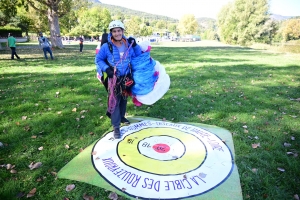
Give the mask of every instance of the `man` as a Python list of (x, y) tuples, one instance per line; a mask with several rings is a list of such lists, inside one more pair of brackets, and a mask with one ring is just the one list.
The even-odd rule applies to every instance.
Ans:
[(14, 59), (14, 56), (16, 56), (18, 60), (19, 59), (21, 58), (17, 55), (16, 50), (16, 39), (14, 38), (12, 33), (9, 33), (9, 36), (7, 42), (7, 47), (10, 47), (11, 51), (11, 59)]
[(39, 33), (39, 37), (38, 39), (40, 48), (42, 48), (44, 53), (45, 59), (48, 59), (47, 54), (48, 51), (52, 60), (53, 60), (53, 57), (51, 48), (51, 44), (46, 37), (44, 37), (42, 32)]
[(84, 42), (83, 36), (80, 36), (79, 39), (80, 53), (82, 53), (83, 46), (83, 42)]
[[(131, 72), (130, 63), (132, 58), (138, 56), (142, 53), (140, 48), (137, 44), (134, 38), (128, 38), (128, 39), (124, 36), (124, 32), (125, 28), (123, 23), (118, 20), (110, 22), (109, 27), (110, 32), (107, 39), (108, 39), (107, 43), (104, 43), (100, 50), (97, 54), (95, 60), (96, 67), (98, 74), (102, 74), (104, 71), (107, 75), (108, 79), (113, 79), (115, 75), (117, 78), (116, 84), (113, 89), (114, 91), (114, 96), (116, 101), (108, 102), (108, 111), (107, 115), (111, 118), (111, 123), (114, 129), (114, 136), (117, 140), (121, 138), (120, 129), (120, 123), (128, 124), (130, 123), (125, 117), (127, 102), (128, 92), (127, 94), (126, 90), (121, 89), (121, 83), (125, 78), (130, 76)], [(103, 81), (107, 83), (107, 78)]]

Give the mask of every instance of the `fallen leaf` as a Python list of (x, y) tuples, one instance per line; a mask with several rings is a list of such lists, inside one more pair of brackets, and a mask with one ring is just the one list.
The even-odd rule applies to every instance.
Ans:
[(258, 147), (260, 147), (260, 143), (254, 144), (256, 143), (252, 144), (252, 148), (254, 148), (254, 149)]
[(292, 145), (290, 143), (286, 143), (285, 141), (284, 146), (286, 147), (290, 147)]
[(56, 95), (59, 95), (61, 93), (57, 92), (56, 91)]
[(247, 129), (247, 126), (245, 125), (241, 127), (245, 128), (243, 129)]
[(252, 170), (253, 173), (257, 173), (258, 169), (254, 168)]
[(102, 117), (104, 116), (100, 116), (100, 119), (104, 118)]
[(61, 114), (62, 112), (63, 111), (58, 111), (57, 114)]
[(83, 150), (83, 148), (80, 148), (79, 151), (82, 152)]
[(34, 196), (36, 192), (36, 188), (34, 188), (27, 194), (27, 198), (30, 197)]
[(86, 195), (85, 193), (83, 196), (83, 199), (86, 200), (94, 200), (94, 197)]
[(86, 112), (88, 111), (85, 110), (83, 110), (79, 113), (82, 114)]
[(65, 145), (65, 148), (68, 149), (69, 149), (69, 145)]
[(9, 171), (11, 172), (10, 173), (14, 174), (18, 172), (14, 169), (13, 169)]
[(82, 119), (86, 117), (84, 116), (83, 114), (81, 117)]
[(166, 121), (166, 118), (163, 118), (162, 121)]
[(37, 178), (36, 180), (37, 182), (41, 182), (43, 180), (41, 178)]
[(279, 168), (276, 169), (282, 172), (285, 172), (285, 169), (281, 168), (277, 167)]
[(298, 153), (294, 153), (294, 157), (298, 157)]
[(26, 120), (27, 118), (27, 116), (22, 116), (22, 120)]
[(52, 171), (51, 173), (53, 176), (57, 176), (57, 172)]
[(122, 191), (125, 191), (126, 189), (127, 188), (122, 188)]
[(291, 136), (291, 140), (293, 140), (294, 142), (295, 138), (296, 137)]
[(7, 164), (6, 167), (7, 170), (12, 169), (12, 165), (11, 164)]
[(73, 184), (69, 184), (71, 185), (67, 185), (66, 190), (68, 192), (74, 189), (75, 187), (75, 185)]
[(89, 132), (90, 136), (91, 135), (95, 134), (93, 132)]
[(43, 151), (43, 146), (42, 146), (37, 149), (41, 151), (42, 149)]
[(246, 129), (244, 129), (244, 133), (248, 133), (250, 132)]
[(77, 111), (77, 108), (73, 108), (72, 111), (75, 112)]
[(34, 135), (30, 137), (34, 139), (38, 137)]
[(96, 155), (97, 153), (97, 151), (93, 151), (92, 154), (92, 155)]
[(99, 157), (98, 157), (94, 160), (99, 160), (101, 158)]
[(116, 200), (118, 199), (118, 195), (114, 192), (111, 192), (108, 197), (109, 199)]
[(20, 124), (20, 122), (16, 122), (16, 125), (19, 126)]
[(36, 169), (41, 167), (42, 165), (42, 163), (41, 162), (37, 162), (37, 163), (32, 162), (29, 166), (30, 170)]

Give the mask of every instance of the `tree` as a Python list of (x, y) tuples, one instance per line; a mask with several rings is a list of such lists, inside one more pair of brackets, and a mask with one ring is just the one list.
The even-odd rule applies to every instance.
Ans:
[(19, 0), (1, 0), (0, 3), (0, 10), (2, 14), (2, 20), (1, 20), (4, 25), (6, 25), (12, 17), (14, 17), (17, 13), (17, 6), (16, 6), (19, 2)]
[[(266, 24), (267, 22), (271, 25), (268, 21), (270, 18), (269, 11), (269, 7), (268, 0), (235, 0), (232, 4), (228, 4), (224, 7), (222, 9), (218, 16), (218, 22), (220, 29), (221, 37), (226, 43), (245, 45), (253, 43), (253, 42), (262, 41), (265, 36), (269, 33), (269, 29)], [(261, 31), (265, 30), (266, 32)]]
[(109, 11), (105, 8), (99, 7), (101, 6), (91, 7), (93, 8), (86, 10), (82, 10), (80, 14), (79, 15), (78, 22), (74, 29), (73, 28), (70, 34), (81, 34), (79, 35), (90, 33), (88, 34), (96, 35), (100, 35), (103, 31), (103, 29), (107, 29), (108, 26), (111, 21), (111, 16)]
[(218, 32), (220, 36), (221, 41), (231, 44), (235, 43), (236, 39), (236, 38), (232, 37), (234, 36), (235, 26), (236, 26), (234, 17), (233, 16), (233, 4), (234, 3), (230, 2), (229, 3), (222, 7), (222, 8), (218, 15), (217, 23), (218, 27), (219, 27)]
[(191, 34), (195, 34), (198, 28), (198, 23), (194, 15), (192, 14), (187, 14), (182, 17), (179, 22), (178, 29), (181, 35)]
[(125, 30), (128, 35), (140, 36), (138, 35), (140, 35), (140, 26), (142, 23), (141, 19), (139, 17), (135, 16), (129, 19), (129, 20), (125, 22), (125, 29), (127, 30)]
[(285, 22), (284, 22), (283, 26), (282, 35), (285, 41), (294, 40), (300, 39), (300, 19), (290, 19)]
[(70, 33), (72, 29), (76, 27), (77, 26), (79, 22), (79, 18), (80, 14), (86, 11), (90, 8), (92, 4), (87, 0), (73, 0), (72, 7), (70, 11), (59, 20), (61, 27), (61, 32), (65, 34)]
[(166, 22), (162, 20), (161, 20), (157, 21), (157, 22), (155, 26), (158, 30), (165, 29), (167, 29)]
[(64, 47), (61, 40), (60, 33), (60, 29), (59, 18), (63, 16), (69, 12), (72, 6), (71, 6), (73, 2), (72, 0), (26, 0), (30, 6), (42, 14), (46, 15), (48, 19), (48, 23), (50, 31), (52, 45), (55, 47), (62, 48)]
[(145, 24), (141, 24), (140, 27), (140, 31), (139, 35), (142, 36), (148, 36), (153, 34), (153, 30), (152, 27), (148, 26)]

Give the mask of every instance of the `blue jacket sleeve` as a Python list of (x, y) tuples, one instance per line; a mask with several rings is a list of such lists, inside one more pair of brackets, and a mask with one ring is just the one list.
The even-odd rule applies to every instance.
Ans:
[(102, 74), (102, 71), (106, 71), (106, 70), (109, 66), (106, 64), (107, 56), (108, 47), (106, 43), (101, 47), (101, 48), (99, 52), (96, 55), (95, 59), (96, 69), (99, 74), (100, 74), (100, 71)]

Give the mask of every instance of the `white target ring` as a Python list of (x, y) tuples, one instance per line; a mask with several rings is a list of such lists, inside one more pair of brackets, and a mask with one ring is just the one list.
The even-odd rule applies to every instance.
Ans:
[(233, 169), (233, 158), (229, 148), (214, 134), (195, 126), (183, 124), (177, 124), (168, 122), (154, 121), (144, 121), (121, 128), (122, 138), (119, 140), (114, 140), (112, 132), (107, 134), (96, 143), (93, 149), (97, 154), (92, 156), (93, 165), (100, 175), (110, 183), (120, 190), (133, 197), (157, 199), (174, 199), (183, 198), (200, 195), (213, 189), (226, 180), (230, 175)]

